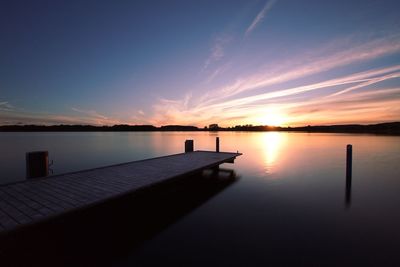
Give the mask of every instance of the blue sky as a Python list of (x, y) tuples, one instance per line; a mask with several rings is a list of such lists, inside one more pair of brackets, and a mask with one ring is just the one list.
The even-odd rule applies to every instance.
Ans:
[(348, 123), (374, 123), (400, 120), (400, 1), (297, 1), (291, 0), (245, 1), (40, 1), (2, 1), (0, 7), (0, 124), (83, 124), (110, 125), (119, 123), (164, 125), (177, 124), (204, 126), (214, 122), (226, 126), (241, 124), (298, 125)]

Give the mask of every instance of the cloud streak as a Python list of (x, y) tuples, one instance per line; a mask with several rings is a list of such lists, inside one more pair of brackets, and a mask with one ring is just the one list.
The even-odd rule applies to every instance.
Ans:
[[(361, 122), (374, 122), (400, 119), (400, 89), (391, 83), (386, 83), (400, 78), (400, 65), (368, 69), (350, 74), (332, 76), (329, 72), (329, 79), (324, 77), (328, 71), (382, 58), (400, 51), (400, 36), (394, 35), (383, 39), (377, 39), (343, 49), (344, 44), (333, 42), (327, 46), (278, 63), (273, 62), (247, 75), (229, 77), (217, 86), (211, 86), (209, 82), (217, 76), (229, 72), (224, 68), (229, 68), (236, 63), (220, 64), (205, 81), (204, 86), (209, 88), (199, 96), (193, 88), (189, 88), (192, 93), (188, 93), (181, 99), (172, 99), (160, 98), (154, 103), (150, 112), (146, 108), (146, 113), (139, 109), (132, 112), (132, 116), (125, 120), (113, 118), (96, 111), (71, 107), (72, 115), (45, 114), (24, 112), (16, 109), (6, 101), (0, 102), (0, 123), (9, 122), (22, 122), (27, 123), (42, 122), (46, 124), (82, 124), (109, 125), (133, 122), (138, 123), (159, 125), (172, 124), (180, 124), (204, 126), (214, 122), (225, 126), (245, 123), (262, 124), (262, 116), (280, 116), (286, 125), (297, 125), (308, 122), (323, 123), (327, 120), (331, 123), (356, 121)], [(227, 41), (216, 40), (216, 46), (212, 49), (207, 68), (211, 64), (222, 60), (225, 54), (224, 47)], [(302, 79), (318, 74), (316, 82), (305, 83)]]
[(211, 48), (210, 54), (208, 58), (206, 60), (203, 67), (203, 71), (209, 68), (210, 66), (216, 62), (220, 61), (225, 55), (225, 46), (231, 41), (231, 37), (225, 36), (221, 36), (217, 38), (216, 39), (212, 47)]
[(256, 27), (259, 24), (259, 22), (260, 24), (267, 14), (268, 11), (272, 8), (276, 1), (277, 0), (271, 0), (267, 1), (262, 10), (259, 12), (245, 32), (245, 36), (246, 36), (252, 32)]
[[(320, 82), (263, 93), (242, 97), (237, 97), (227, 101), (221, 98), (212, 103), (201, 102), (195, 106), (190, 106), (184, 101), (175, 101), (163, 99), (159, 104), (155, 105), (155, 111), (157, 118), (153, 123), (160, 124), (166, 121), (188, 124), (195, 122), (201, 125), (206, 125), (210, 123), (223, 121), (229, 125), (238, 121), (231, 118), (247, 118), (248, 123), (254, 123), (254, 119), (269, 113), (280, 114), (292, 114), (296, 109), (298, 114), (295, 118), (287, 116), (286, 123), (290, 124), (313, 120), (322, 122), (328, 118), (335, 118), (335, 111), (343, 123), (345, 114), (351, 115), (356, 119), (361, 120), (361, 115), (365, 116), (369, 111), (374, 114), (371, 119), (380, 115), (385, 109), (390, 119), (395, 117), (396, 113), (387, 110), (386, 106), (391, 106), (399, 104), (400, 89), (396, 88), (389, 90), (384, 89), (354, 93), (353, 91), (389, 80), (400, 78), (400, 64), (389, 67), (369, 70)], [(323, 95), (318, 97), (305, 97), (293, 98), (319, 90)], [(300, 114), (299, 110), (315, 110), (307, 113)], [(331, 90), (337, 90), (332, 95)], [(365, 101), (361, 104), (355, 101)], [(359, 116), (354, 117), (356, 112)], [(386, 107), (381, 109), (382, 105)]]
[(80, 114), (76, 115), (68, 115), (44, 113), (27, 112), (27, 111), (3, 109), (0, 108), (0, 124), (39, 124), (43, 125), (66, 124), (77, 124), (100, 125), (106, 125), (123, 124), (128, 122), (122, 121), (118, 119), (112, 118), (102, 115), (97, 112), (93, 110), (84, 110), (76, 108), (71, 108), (71, 110)]
[(396, 72), (398, 73), (394, 73), (386, 75), (379, 77), (372, 78), (370, 79), (366, 79), (366, 81), (359, 84), (345, 89), (335, 93), (329, 96), (336, 96), (353, 91), (354, 90), (362, 88), (373, 84), (378, 83), (383, 81), (400, 77), (400, 72)]
[(9, 103), (10, 102), (4, 101), (2, 102), (0, 102), (0, 110), (3, 111), (10, 111), (14, 110), (14, 106)]
[[(120, 124), (124, 123), (124, 122), (118, 119), (112, 118), (109, 117), (101, 114), (94, 110), (87, 110), (73, 107), (70, 109), (80, 114), (79, 119), (79, 120), (83, 122), (87, 122), (91, 124), (102, 125), (109, 125)], [(77, 120), (75, 116), (72, 116), (68, 118), (72, 118), (73, 120)]]
[(278, 67), (272, 68), (265, 68), (269, 71), (261, 72), (244, 77), (237, 78), (234, 82), (230, 83), (219, 88), (214, 89), (207, 95), (207, 99), (203, 99), (205, 105), (218, 101), (224, 98), (226, 99), (242, 93), (275, 85), (317, 74), (332, 70), (336, 68), (379, 58), (400, 51), (400, 41), (398, 36), (394, 36), (389, 38), (375, 40), (358, 45), (345, 50), (340, 50), (326, 51), (322, 49), (323, 55), (314, 54), (309, 54), (305, 57), (294, 58), (287, 62), (280, 63)]
[[(71, 108), (77, 115), (64, 116), (53, 114), (26, 114), (4, 111), (13, 107), (7, 101), (0, 102), (1, 118), (3, 122), (7, 116), (7, 121), (17, 121), (25, 116), (25, 121), (37, 121), (41, 118), (44, 122), (107, 125), (125, 123), (130, 120), (136, 123), (150, 123), (156, 125), (170, 124), (205, 125), (216, 122), (225, 125), (248, 123), (257, 123), (257, 118), (267, 114), (275, 114), (286, 117), (286, 124), (305, 122), (312, 120), (323, 122), (323, 118), (334, 118), (333, 105), (341, 109), (336, 112), (341, 118), (348, 114), (358, 113), (350, 105), (349, 100), (355, 95), (365, 100), (364, 104), (351, 103), (355, 107), (359, 107), (359, 114), (366, 114), (368, 110), (382, 114), (382, 110), (386, 110), (389, 117), (394, 117), (394, 108), (388, 110), (378, 105), (395, 105), (399, 100), (386, 97), (391, 95), (397, 97), (399, 92), (395, 90), (384, 90), (379, 94), (370, 94), (371, 88), (388, 81), (400, 78), (400, 65), (377, 68), (329, 79), (323, 79), (323, 75), (319, 76), (322, 81), (294, 86), (303, 78), (353, 64), (375, 59), (395, 53), (400, 51), (400, 44), (396, 35), (389, 38), (374, 40), (343, 50), (332, 44), (329, 48), (322, 48), (313, 53), (286, 61), (274, 68), (262, 67), (268, 71), (260, 71), (231, 80), (217, 87), (210, 86), (207, 79), (205, 84), (210, 87), (201, 97), (188, 93), (181, 99), (175, 100), (160, 98), (152, 107), (152, 112), (135, 111), (130, 118), (124, 121), (110, 117), (93, 110), (80, 109), (75, 107)], [(224, 55), (223, 48), (217, 46), (212, 52), (210, 60), (214, 62), (221, 60)], [(370, 99), (366, 99), (366, 95), (377, 98), (376, 104)], [(224, 71), (222, 66), (212, 76), (218, 75)], [(290, 87), (285, 83), (295, 81)], [(302, 114), (301, 109), (310, 111)], [(295, 117), (290, 115), (297, 113)]]
[(88, 116), (98, 119), (104, 120), (108, 120), (108, 117), (105, 116), (100, 114), (94, 110), (84, 110), (72, 107), (71, 110), (72, 110), (79, 113), (86, 114), (84, 115)]

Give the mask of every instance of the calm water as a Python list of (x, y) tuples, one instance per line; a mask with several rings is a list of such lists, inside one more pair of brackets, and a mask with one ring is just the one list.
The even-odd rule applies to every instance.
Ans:
[[(120, 266), (165, 264), (179, 266), (195, 265), (199, 266), (216, 265), (230, 266), (259, 265), (311, 264), (326, 265), (350, 265), (359, 264), (377, 266), (396, 265), (400, 263), (397, 254), (400, 243), (400, 137), (364, 135), (300, 133), (246, 133), (236, 132), (206, 133), (200, 132), (136, 133), (0, 133), (0, 182), (6, 183), (25, 179), (25, 151), (48, 150), (55, 174), (163, 155), (183, 152), (184, 139), (195, 139), (195, 149), (214, 150), (216, 136), (220, 137), (222, 151), (238, 151), (244, 154), (233, 164), (224, 164), (224, 168), (233, 169), (239, 178), (238, 180), (137, 248), (126, 248), (127, 254), (114, 260), (113, 265)], [(345, 144), (353, 144), (353, 176), (350, 200), (345, 198)]]

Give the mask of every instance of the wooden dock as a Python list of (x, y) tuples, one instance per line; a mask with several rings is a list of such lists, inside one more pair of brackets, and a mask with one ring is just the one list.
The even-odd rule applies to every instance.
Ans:
[(99, 168), (41, 178), (31, 179), (12, 184), (0, 186), (0, 234), (4, 234), (10, 231), (74, 211), (90, 207), (121, 196), (168, 181), (175, 178), (200, 171), (204, 169), (218, 166), (223, 163), (232, 162), (240, 153), (196, 151), (194, 152), (178, 154), (150, 159), (131, 162)]

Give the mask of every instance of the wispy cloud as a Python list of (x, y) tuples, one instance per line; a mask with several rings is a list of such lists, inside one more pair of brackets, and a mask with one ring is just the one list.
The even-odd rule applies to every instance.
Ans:
[(231, 63), (227, 63), (220, 66), (215, 69), (214, 70), (206, 79), (205, 83), (209, 83), (213, 81), (216, 78), (221, 75), (225, 72), (231, 67)]
[(130, 123), (128, 124), (149, 124), (149, 121), (148, 121), (146, 112), (140, 109), (136, 111), (134, 111), (132, 117), (131, 115), (129, 119)]
[(375, 40), (343, 50), (332, 49), (334, 51), (328, 51), (321, 49), (324, 53), (323, 55), (317, 55), (309, 54), (305, 57), (293, 58), (288, 62), (282, 62), (280, 66), (270, 69), (265, 72), (259, 72), (245, 77), (241, 77), (230, 83), (214, 90), (208, 95), (209, 99), (204, 101), (204, 104), (209, 104), (223, 98), (229, 98), (240, 93), (279, 84), (293, 80), (302, 78), (331, 70), (339, 67), (374, 59), (400, 51), (400, 42), (398, 36), (393, 36), (395, 37)]
[(72, 107), (71, 110), (81, 114), (80, 118), (82, 122), (89, 122), (90, 124), (103, 125), (110, 125), (123, 123), (121, 120), (109, 117), (101, 114), (94, 110), (88, 110)]
[[(15, 122), (55, 124), (61, 123), (107, 125), (126, 123), (149, 123), (156, 125), (173, 124), (182, 124), (203, 126), (212, 123), (219, 123), (223, 125), (230, 125), (248, 123), (263, 123), (258, 117), (278, 115), (285, 118), (285, 124), (297, 125), (309, 122), (317, 123), (374, 122), (400, 119), (400, 89), (389, 82), (400, 78), (400, 65), (368, 69), (347, 75), (339, 75), (329, 71), (343, 67), (355, 66), (360, 67), (359, 63), (375, 60), (400, 52), (400, 35), (394, 35), (349, 46), (333, 42), (326, 47), (315, 49), (286, 61), (268, 63), (269, 65), (261, 67), (246, 75), (228, 77), (225, 83), (219, 83), (217, 87), (212, 86), (206, 82), (208, 89), (200, 95), (191, 87), (192, 93), (187, 93), (182, 99), (170, 99), (160, 98), (152, 107), (152, 111), (134, 110), (131, 117), (126, 120), (116, 119), (93, 110), (73, 107), (70, 111), (74, 111), (73, 115), (44, 114), (11, 111), (14, 107), (6, 101), (0, 102), (0, 122)], [(217, 41), (206, 66), (222, 60), (225, 54), (224, 47), (226, 41)], [(206, 71), (214, 70), (209, 77), (210, 81), (224, 72), (223, 63)], [(304, 82), (308, 76), (317, 75), (311, 78), (318, 82)]]
[(272, 8), (276, 1), (277, 0), (270, 0), (268, 1), (267, 1), (262, 10), (259, 12), (250, 25), (247, 29), (245, 33), (245, 35), (247, 35), (251, 33), (256, 27), (259, 23), (261, 23), (264, 18), (267, 14), (268, 11)]
[(70, 109), (76, 112), (81, 113), (82, 113), (88, 116), (99, 119), (106, 120), (109, 118), (105, 116), (100, 114), (94, 110), (86, 110), (80, 109), (73, 107)]
[(69, 115), (59, 114), (28, 111), (20, 109), (6, 110), (0, 109), (0, 124), (38, 124), (43, 125), (66, 124), (77, 124), (100, 125), (110, 125), (128, 123), (118, 119), (110, 118), (106, 116), (102, 115), (95, 111), (85, 110), (80, 109), (76, 108), (71, 108), (72, 111), (80, 113), (76, 115)]
[(361, 91), (344, 97), (340, 95), (330, 98), (312, 99), (312, 100), (289, 104), (284, 107), (286, 113), (290, 118), (292, 124), (304, 124), (305, 121), (312, 121), (313, 124), (327, 124), (327, 117), (331, 118), (328, 123), (353, 123), (356, 121), (359, 123), (373, 123), (394, 121), (399, 120), (400, 108), (400, 88), (380, 88), (379, 90), (369, 91)]
[(211, 48), (210, 54), (208, 58), (206, 60), (203, 67), (203, 70), (205, 70), (211, 65), (216, 62), (220, 61), (225, 55), (225, 47), (232, 39), (232, 37), (228, 36), (224, 35), (226, 36), (220, 36), (216, 38)]
[(335, 93), (329, 96), (336, 96), (353, 91), (354, 90), (358, 89), (377, 83), (387, 80), (391, 79), (398, 78), (400, 77), (400, 72), (396, 72), (398, 73), (393, 73), (385, 75), (380, 77), (376, 77), (368, 79), (366, 81), (351, 87), (345, 89)]
[[(220, 101), (220, 103), (205, 106), (204, 109), (208, 109), (211, 107), (225, 107), (249, 104), (250, 103), (256, 102), (295, 95), (312, 91), (331, 87), (357, 83), (357, 85), (341, 90), (340, 94), (336, 93), (335, 96), (347, 92), (365, 87), (374, 83), (382, 82), (383, 81), (400, 77), (400, 72), (390, 73), (392, 74), (382, 75), (396, 70), (400, 71), (400, 65), (396, 65), (396, 66), (363, 72), (347, 76), (312, 84), (289, 88), (266, 93), (253, 95), (251, 96), (238, 98), (228, 101)], [(203, 110), (203, 107), (199, 108)], [(382, 76), (375, 76), (380, 75)]]
[[(346, 114), (361, 122), (368, 119), (367, 112), (375, 112), (371, 119), (380, 117), (385, 111), (389, 119), (395, 117), (397, 110), (393, 111), (393, 105), (397, 104), (399, 98), (396, 90), (382, 90), (380, 96), (361, 91), (363, 89), (373, 90), (371, 86), (376, 87), (386, 81), (400, 78), (400, 65), (372, 69), (347, 75), (340, 75), (334, 78), (324, 79), (326, 73), (332, 70), (382, 58), (400, 51), (400, 35), (392, 35), (385, 38), (362, 42), (349, 39), (330, 42), (324, 47), (315, 48), (297, 57), (292, 57), (288, 60), (267, 65), (246, 76), (241, 76), (215, 88), (211, 87), (199, 97), (186, 97), (180, 100), (160, 99), (153, 107), (153, 115), (149, 119), (153, 124), (160, 125), (166, 123), (206, 125), (217, 121), (228, 126), (237, 123), (256, 123), (255, 118), (269, 114), (285, 117), (288, 124), (315, 121), (321, 122), (335, 118), (335, 105), (341, 109), (337, 111), (338, 119), (344, 122)], [(304, 78), (318, 74), (319, 82), (304, 84)], [(363, 104), (346, 101), (355, 95), (365, 100)], [(292, 117), (293, 111), (303, 109), (310, 112)], [(376, 97), (375, 101), (366, 99), (367, 93), (371, 97)], [(392, 109), (383, 108), (378, 105), (391, 105)], [(359, 107), (358, 113), (350, 106)], [(292, 86), (284, 86), (290, 82)]]
[[(377, 110), (384, 110), (379, 105), (392, 105), (400, 103), (399, 95), (400, 89), (385, 90), (360, 92), (347, 96), (351, 92), (357, 89), (366, 88), (373, 84), (400, 77), (400, 65), (390, 67), (370, 70), (315, 83), (295, 87), (291, 87), (271, 92), (255, 94), (250, 96), (242, 97), (238, 97), (227, 101), (222, 98), (216, 99), (216, 103), (208, 103), (202, 102), (194, 106), (184, 105), (184, 101), (163, 100), (155, 106), (156, 120), (152, 120), (157, 124), (161, 124), (166, 121), (189, 124), (195, 122), (200, 125), (218, 121), (223, 121), (227, 124), (235, 123), (231, 118), (244, 117), (251, 122), (255, 117), (259, 117), (266, 113), (271, 112), (282, 114), (289, 114), (297, 110), (309, 110), (304, 114), (297, 114), (295, 118), (287, 118), (287, 123), (298, 123), (312, 120), (321, 122), (328, 117), (335, 118), (334, 114), (336, 109), (339, 117), (343, 119), (339, 122), (344, 122), (344, 118), (339, 114), (352, 114), (356, 112), (350, 106), (359, 107), (359, 114), (366, 116), (367, 112), (373, 112)], [(288, 100), (291, 97), (312, 92), (310, 91), (322, 90), (322, 96), (316, 97), (294, 99)], [(330, 93), (334, 88), (341, 94), (334, 94)], [(356, 99), (358, 101), (364, 101), (363, 105), (355, 103)], [(396, 114), (391, 110), (392, 117)], [(375, 113), (375, 117), (382, 114)], [(396, 95), (395, 99), (391, 98)], [(310, 116), (307, 118), (303, 116)]]
[(188, 92), (183, 99), (179, 100), (169, 100), (171, 99), (160, 98), (158, 102), (153, 105), (153, 110), (154, 114), (149, 121), (153, 124), (157, 125), (161, 125), (166, 123), (171, 124), (179, 123), (184, 124), (193, 124), (192, 116), (185, 117), (185, 114), (189, 115), (191, 112), (190, 102), (192, 98), (192, 94)]
[(14, 106), (9, 103), (10, 102), (4, 101), (2, 102), (0, 102), (0, 110), (5, 111), (10, 111), (14, 109)]
[(83, 122), (81, 118), (62, 115), (46, 114), (42, 113), (26, 112), (0, 112), (0, 124), (4, 125), (5, 124), (36, 124), (41, 125), (64, 124), (87, 124), (87, 122)]

